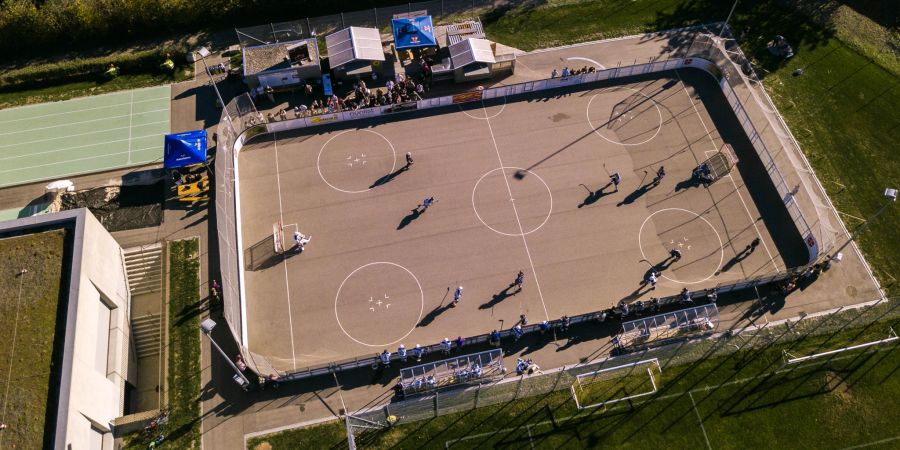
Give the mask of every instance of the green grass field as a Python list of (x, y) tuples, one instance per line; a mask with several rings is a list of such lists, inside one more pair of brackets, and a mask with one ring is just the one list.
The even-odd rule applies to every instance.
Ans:
[[(201, 448), (200, 427), (200, 332), (199, 245), (198, 238), (170, 242), (168, 246), (169, 309), (168, 352), (168, 392), (169, 422), (161, 432), (165, 437), (161, 445), (156, 447), (162, 449), (197, 449)], [(137, 432), (125, 439), (127, 449), (146, 449), (155, 435), (142, 439)]]
[(651, 395), (658, 386), (653, 385), (658, 382), (660, 374), (657, 366), (652, 363), (648, 363), (592, 374), (585, 374), (577, 379), (577, 381), (573, 386), (573, 395), (577, 397), (579, 403), (582, 408), (601, 407), (625, 400), (630, 397)]
[[(644, 398), (578, 412), (569, 389), (437, 418), (398, 425), (385, 431), (369, 433), (356, 441), (363, 448), (385, 449), (390, 448), (572, 448), (706, 448), (736, 448), (800, 448), (837, 449), (887, 440), (870, 448), (895, 448), (900, 442), (900, 432), (895, 425), (900, 418), (900, 346), (896, 343), (843, 353), (798, 365), (785, 365), (782, 350), (789, 349), (795, 356), (829, 350), (838, 344), (886, 338), (888, 326), (898, 327), (897, 318), (861, 329), (848, 329), (834, 335), (819, 336), (759, 349), (743, 350), (724, 357), (702, 359), (693, 363), (663, 368), (658, 393)], [(252, 439), (247, 446), (252, 450), (271, 448), (275, 450), (298, 448), (341, 448), (346, 445), (343, 422), (336, 422)]]
[[(0, 267), (0, 354), (5, 362), (0, 375), (0, 421), (9, 427), (0, 433), (0, 448), (41, 448), (44, 444), (45, 423), (50, 385), (55, 382), (53, 371), (55, 365), (52, 360), (56, 335), (64, 251), (65, 230), (57, 230), (0, 240), (0, 255), (4, 255)], [(25, 275), (19, 274), (23, 268), (29, 270)]]

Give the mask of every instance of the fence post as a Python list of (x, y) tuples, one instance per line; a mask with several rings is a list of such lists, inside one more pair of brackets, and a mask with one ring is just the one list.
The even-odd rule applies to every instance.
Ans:
[(477, 409), (478, 407), (478, 401), (480, 394), (481, 388), (482, 390), (482, 385), (479, 385), (477, 390), (475, 392), (474, 406), (473, 409)]
[(389, 409), (390, 405), (391, 404), (386, 404), (384, 408), (384, 413), (386, 421), (390, 416), (391, 414)]
[(341, 12), (340, 15), (341, 20), (342, 28), (346, 28), (346, 25), (345, 25), (343, 12)]
[(519, 398), (522, 382), (524, 378), (524, 374), (519, 377), (519, 383), (518, 381), (516, 392), (514, 398), (514, 399), (518, 399)]
[(551, 390), (551, 392), (557, 390), (558, 384), (564, 373), (566, 369), (564, 365), (559, 372), (558, 376)]
[(411, 3), (408, 3), (408, 15), (411, 15)]
[(309, 18), (307, 17), (306, 19), (308, 32), (306, 33), (310, 36), (308, 37), (312, 37), (313, 36), (312, 31), (314, 30), (312, 30)]
[(374, 19), (375, 23), (375, 27), (378, 28), (378, 23), (377, 8), (373, 8)]
[(438, 417), (439, 403), (439, 401), (438, 396), (439, 396), (438, 392), (435, 392), (434, 399), (434, 417)]

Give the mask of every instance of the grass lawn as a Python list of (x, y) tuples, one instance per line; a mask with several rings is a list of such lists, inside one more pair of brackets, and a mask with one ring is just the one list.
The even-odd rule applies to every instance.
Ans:
[(73, 98), (113, 92), (123, 90), (155, 86), (174, 83), (193, 78), (193, 70), (188, 66), (181, 66), (176, 68), (175, 75), (167, 75), (152, 73), (123, 74), (109, 81), (91, 81), (79, 81), (70, 83), (55, 85), (37, 89), (15, 90), (8, 88), (0, 90), (0, 109), (29, 104), (67, 100)]
[[(58, 384), (57, 364), (53, 362), (54, 341), (57, 336), (57, 323), (63, 267), (65, 230), (56, 230), (0, 240), (0, 331), (0, 354), (5, 362), (0, 378), (0, 421), (9, 427), (0, 433), (0, 448), (40, 448), (44, 446), (44, 436), (50, 386)], [(23, 267), (29, 272), (20, 274)]]
[[(757, 61), (756, 67), (776, 105), (784, 116), (837, 208), (846, 215), (842, 217), (851, 231), (862, 222), (849, 216), (866, 219), (885, 203), (882, 194), (886, 187), (900, 187), (900, 157), (896, 156), (895, 143), (900, 137), (900, 75), (884, 68), (874, 60), (891, 61), (897, 58), (870, 53), (885, 48), (858, 42), (867, 36), (849, 28), (845, 21), (836, 21), (836, 28), (819, 25), (777, 0), (739, 3), (730, 23), (733, 29), (746, 34), (740, 45)], [(536, 8), (517, 8), (486, 18), (485, 29), (490, 38), (525, 50), (649, 31), (654, 31), (724, 20), (732, 3), (709, 0), (686, 1), (674, 0), (613, 0), (556, 4), (552, 2)], [(900, 221), (900, 207), (893, 207), (878, 219), (858, 240), (879, 279), (892, 296), (900, 292), (900, 284), (893, 279), (900, 271), (900, 236), (893, 230)], [(784, 35), (793, 45), (797, 55), (786, 63), (772, 60), (764, 45), (776, 34)], [(803, 67), (805, 74), (794, 78), (792, 71)], [(851, 47), (841, 39), (852, 40), (856, 43)]]
[[(884, 448), (895, 446), (900, 438), (895, 425), (900, 418), (900, 377), (895, 376), (900, 359), (900, 347), (896, 343), (840, 354), (799, 365), (784, 365), (782, 349), (798, 355), (831, 349), (839, 342), (859, 342), (886, 337), (888, 326), (898, 327), (897, 318), (862, 329), (847, 329), (835, 335), (818, 336), (765, 348), (743, 350), (724, 357), (701, 360), (684, 365), (663, 367), (659, 389), (655, 395), (602, 408), (577, 411), (568, 389), (474, 410), (401, 425), (364, 436), (356, 442), (366, 448), (446, 448), (460, 448), (610, 448), (706, 448), (706, 439), (713, 448), (840, 448), (893, 438)], [(253, 439), (248, 443), (251, 450), (270, 448), (274, 450), (300, 448), (341, 448), (346, 445), (343, 422), (335, 422)]]
[[(158, 448), (179, 449), (200, 449), (200, 394), (201, 390), (200, 375), (200, 340), (199, 239), (194, 239), (175, 241), (168, 243), (169, 261), (169, 295), (168, 366), (169, 422), (161, 432), (166, 438)], [(143, 449), (156, 434), (145, 440), (140, 440), (139, 433), (132, 436), (126, 448)]]

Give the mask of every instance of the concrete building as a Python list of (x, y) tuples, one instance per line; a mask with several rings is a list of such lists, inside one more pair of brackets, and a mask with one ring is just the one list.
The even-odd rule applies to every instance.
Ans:
[(261, 86), (269, 86), (275, 89), (288, 89), (301, 85), (306, 81), (322, 77), (316, 38), (311, 38), (242, 48), (243, 64), (243, 74), (245, 82), (251, 89)]
[(130, 299), (123, 252), (120, 246), (86, 208), (55, 213), (35, 216), (0, 223), (0, 236), (21, 235), (53, 228), (67, 228), (66, 246), (72, 250), (65, 253), (68, 261), (63, 261), (64, 267), (62, 285), (68, 290), (65, 307), (58, 310), (66, 315), (55, 320), (65, 322), (62, 357), (52, 362), (60, 371), (58, 388), (50, 391), (59, 393), (57, 397), (48, 399), (48, 408), (55, 406), (55, 423), (48, 418), (45, 435), (52, 434), (53, 449), (113, 449), (111, 422), (123, 414), (126, 382), (129, 377), (129, 309)]

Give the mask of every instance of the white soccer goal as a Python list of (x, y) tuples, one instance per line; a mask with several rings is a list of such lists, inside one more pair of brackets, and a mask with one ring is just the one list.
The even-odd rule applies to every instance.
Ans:
[(612, 404), (651, 395), (657, 392), (659, 384), (659, 376), (662, 372), (657, 358), (627, 364), (601, 369), (578, 375), (571, 387), (572, 396), (579, 410), (606, 406)]
[(804, 356), (796, 356), (790, 353), (786, 350), (783, 350), (784, 357), (787, 364), (795, 364), (816, 359), (822, 357), (828, 356), (840, 353), (869, 347), (897, 341), (900, 339), (892, 327), (889, 328), (888, 338), (863, 343), (823, 352), (816, 353)]
[(272, 226), (272, 234), (273, 238), (274, 250), (275, 254), (280, 254), (284, 253), (285, 249), (283, 226), (281, 222), (275, 222)]

